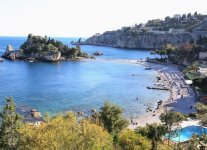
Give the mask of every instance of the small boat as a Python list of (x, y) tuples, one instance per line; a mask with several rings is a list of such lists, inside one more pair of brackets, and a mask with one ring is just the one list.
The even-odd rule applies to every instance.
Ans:
[(145, 70), (151, 70), (153, 68), (147, 67), (146, 66)]
[(3, 60), (4, 59), (0, 58), (0, 62), (3, 62)]
[(92, 54), (98, 56), (104, 55), (103, 54), (103, 53), (99, 51), (96, 51)]
[(36, 61), (35, 60), (35, 58), (28, 58), (26, 59), (25, 60), (25, 61), (32, 62)]

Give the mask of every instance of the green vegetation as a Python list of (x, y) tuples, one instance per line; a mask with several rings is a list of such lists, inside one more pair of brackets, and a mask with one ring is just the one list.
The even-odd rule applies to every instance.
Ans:
[(176, 133), (180, 127), (178, 123), (184, 120), (185, 119), (184, 115), (178, 112), (171, 111), (167, 111), (167, 109), (165, 112), (160, 115), (160, 118), (161, 120), (164, 124), (166, 128), (166, 132), (168, 136), (167, 135), (168, 142), (168, 146), (170, 143), (171, 138), (172, 140), (172, 135), (176, 135), (178, 133)]
[(73, 59), (77, 57), (88, 57), (90, 56), (86, 53), (82, 52), (78, 46), (75, 48), (73, 47), (71, 48), (61, 42), (47, 37), (48, 36), (43, 37), (39, 36), (34, 36), (31, 34), (29, 34), (26, 42), (22, 45), (20, 47), (23, 51), (25, 55), (29, 57), (33, 57), (38, 55), (39, 57), (43, 56), (47, 54), (52, 55), (58, 55), (59, 51), (61, 54), (61, 56), (67, 59), (71, 58)]
[[(177, 124), (184, 119), (183, 115), (177, 112), (167, 111), (160, 116), (163, 124), (149, 124), (145, 127), (139, 127), (133, 131), (133, 130), (126, 129), (127, 121), (122, 116), (122, 109), (116, 105), (112, 104), (107, 101), (101, 109), (92, 116), (84, 118), (78, 118), (72, 111), (64, 114), (59, 114), (51, 118), (47, 112), (45, 115), (45, 121), (38, 125), (34, 125), (23, 123), (20, 116), (16, 113), (15, 106), (12, 97), (6, 99), (6, 103), (1, 115), (2, 120), (0, 136), (0, 150), (38, 150), (42, 149), (47, 150), (53, 149), (70, 150), (174, 150), (192, 150), (199, 146), (201, 149), (204, 148), (200, 141), (205, 144), (207, 141), (207, 137), (204, 135), (200, 137), (194, 135), (189, 143), (179, 144), (169, 146), (163, 142), (163, 137), (169, 134), (169, 140), (171, 137)], [(207, 106), (202, 104), (198, 104), (197, 108), (199, 116), (206, 115), (207, 113)], [(172, 131), (172, 126), (174, 127)]]
[(123, 129), (127, 127), (128, 123), (126, 119), (124, 119), (122, 115), (123, 111), (119, 106), (112, 104), (111, 105), (109, 101), (106, 101), (103, 107), (100, 108), (100, 113), (99, 111), (100, 116), (100, 120), (101, 120), (103, 124), (105, 129), (110, 133), (115, 134), (119, 132)]
[(205, 15), (197, 14), (197, 12), (195, 12), (194, 15), (191, 15), (190, 13), (186, 15), (185, 14), (175, 17), (170, 17), (168, 16), (164, 19), (166, 20), (157, 19), (151, 20), (147, 22), (146, 26), (149, 27), (153, 27), (154, 30), (165, 31), (170, 31), (168, 30), (172, 28), (177, 29), (186, 29), (190, 31), (191, 31), (191, 29), (197, 25), (204, 19)]
[(118, 142), (120, 146), (123, 150), (150, 150), (151, 148), (149, 140), (145, 137), (140, 135), (141, 134), (137, 134), (133, 131), (129, 130), (124, 130), (122, 131), (121, 131), (118, 137)]
[(84, 119), (79, 122), (76, 116), (72, 113), (68, 113), (65, 115), (59, 114), (53, 118), (48, 122), (37, 127), (35, 126), (23, 125), (25, 126), (18, 130), (20, 135), (19, 142), (19, 149), (25, 149), (29, 150), (38, 149), (50, 149), (69, 150), (67, 149), (76, 150), (84, 150), (88, 149), (92, 150), (111, 149), (112, 149), (113, 144), (112, 139), (109, 133), (103, 129), (103, 127), (97, 125), (89, 122), (90, 121), (84, 120)]
[[(132, 34), (135, 38), (137, 33), (142, 33), (146, 34), (146, 33), (150, 34), (150, 32), (153, 33), (152, 31), (160, 31), (164, 33), (164, 32), (168, 32), (168, 34), (175, 32), (185, 32), (185, 31), (189, 32), (193, 32), (196, 26), (203, 22), (205, 17), (207, 17), (206, 15), (198, 14), (196, 11), (194, 14), (188, 13), (190, 14), (176, 15), (173, 17), (166, 16), (164, 20), (160, 19), (156, 19), (150, 20), (144, 25), (145, 24), (138, 24), (140, 25), (135, 24), (135, 25), (130, 27), (126, 27), (122, 28), (122, 30), (124, 33), (125, 34)], [(201, 39), (201, 43), (203, 41), (202, 37)], [(155, 33), (157, 32), (154, 32)]]
[(2, 148), (8, 150), (15, 150), (17, 147), (19, 137), (18, 130), (20, 126), (21, 119), (19, 115), (16, 113), (15, 106), (14, 102), (12, 97), (8, 97), (10, 98), (6, 98), (6, 103), (4, 109), (3, 107), (3, 111), (0, 115), (1, 119), (0, 136), (0, 149)]
[[(15, 106), (12, 98), (6, 98), (6, 104), (2, 113), (1, 114), (2, 119), (0, 139), (0, 150), (36, 150), (43, 149), (48, 150), (52, 149), (71, 150), (113, 150), (147, 150), (152, 149), (150, 142), (153, 138), (149, 139), (149, 135), (154, 136), (153, 130), (149, 129), (149, 133), (143, 134), (134, 132), (134, 131), (126, 129), (127, 121), (122, 116), (122, 109), (115, 105), (108, 102), (106, 102), (99, 112), (96, 113), (100, 120), (99, 122), (94, 122), (93, 117), (85, 118), (78, 118), (74, 113), (70, 112), (63, 114), (59, 114), (51, 118), (48, 112), (45, 116), (45, 122), (43, 122), (39, 125), (33, 125), (22, 122), (19, 115), (15, 112)], [(162, 134), (156, 135), (155, 141), (161, 142), (161, 136)], [(162, 149), (166, 148), (167, 146), (162, 145)], [(155, 126), (160, 129), (161, 126)], [(106, 131), (109, 130), (110, 132)]]
[(159, 59), (159, 61), (166, 62), (172, 62), (172, 63), (181, 65), (185, 66), (192, 65), (197, 59), (198, 61), (199, 53), (202, 52), (206, 52), (207, 50), (204, 48), (198, 45), (194, 44), (187, 43), (183, 43), (178, 47), (171, 44), (167, 44), (162, 47), (162, 49), (158, 50), (157, 49), (151, 52), (151, 54), (156, 54), (160, 55), (161, 59)]
[(199, 102), (196, 106), (197, 111), (198, 115), (198, 117), (201, 121), (201, 123), (202, 125), (207, 127), (207, 105), (200, 103)]
[(147, 124), (147, 126), (145, 127), (139, 127), (134, 131), (137, 133), (142, 135), (143, 136), (147, 137), (151, 142), (151, 150), (158, 150), (158, 143), (162, 143), (162, 138), (167, 132), (165, 131), (167, 131), (165, 126), (163, 125), (151, 124)]

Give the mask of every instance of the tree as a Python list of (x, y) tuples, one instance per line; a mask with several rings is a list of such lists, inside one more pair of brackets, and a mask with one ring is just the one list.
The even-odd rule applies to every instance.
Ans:
[(193, 52), (193, 48), (191, 44), (187, 43), (182, 43), (184, 44), (181, 44), (177, 52), (178, 56), (179, 54), (180, 61), (181, 59), (183, 63), (185, 59), (186, 60), (189, 62), (193, 62), (192, 61), (194, 57)]
[(201, 103), (197, 103), (196, 105), (196, 109), (199, 115), (202, 115), (207, 113), (207, 105)]
[(187, 145), (189, 150), (197, 150), (197, 146), (199, 143), (198, 136), (194, 134), (190, 140), (188, 144), (189, 145)]
[(162, 50), (155, 49), (157, 50), (152, 51), (151, 54), (156, 54), (160, 55), (161, 59), (163, 59), (163, 58), (166, 54), (166, 50), (160, 49)]
[(157, 150), (158, 148), (158, 142), (161, 142), (162, 141), (162, 137), (166, 134), (166, 127), (162, 125), (154, 124), (147, 124), (146, 127), (138, 127), (135, 131), (135, 133), (141, 134), (142, 136), (146, 136), (150, 141), (151, 139), (151, 150)]
[(187, 16), (187, 18), (191, 18), (192, 14), (191, 16), (191, 13), (188, 13)]
[(15, 103), (14, 105), (13, 98), (11, 97), (7, 98), (6, 99), (6, 103), (3, 109), (3, 112), (0, 113), (0, 117), (2, 120), (0, 130), (0, 147), (7, 150), (14, 150), (18, 147), (17, 146), (19, 135), (17, 130), (19, 129), (21, 121), (21, 120), (20, 116), (16, 113)]
[(137, 134), (133, 131), (129, 130), (124, 130), (120, 132), (118, 136), (118, 142), (122, 149), (127, 150), (149, 150), (150, 148), (150, 143), (147, 138), (144, 137), (139, 134)]
[(198, 113), (198, 117), (199, 117), (201, 121), (200, 122), (203, 126), (207, 126), (207, 105), (200, 103), (199, 102), (196, 106), (196, 109)]
[(199, 16), (198, 15), (197, 10), (194, 14), (195, 17)]
[(168, 57), (168, 59), (171, 59), (171, 56), (177, 48), (175, 48), (177, 47), (171, 44), (165, 44), (162, 48), (165, 52), (165, 53)]
[(169, 22), (171, 18), (168, 16), (166, 18), (165, 16), (165, 21), (168, 22)]
[[(162, 122), (163, 122), (166, 127), (167, 132), (168, 136), (167, 139), (168, 137), (168, 145), (170, 144), (170, 140), (171, 140), (173, 134), (176, 134), (174, 133), (178, 131), (177, 130), (175, 130), (179, 128), (179, 124), (177, 124), (185, 119), (184, 115), (178, 112), (171, 111), (165, 110), (165, 112), (160, 115), (160, 118)], [(174, 127), (172, 130), (173, 125)]]
[(123, 128), (127, 127), (128, 123), (129, 122), (125, 119), (124, 119), (122, 115), (123, 111), (119, 106), (112, 104), (108, 101), (107, 100), (104, 104), (104, 106), (100, 108), (100, 118), (103, 123), (103, 124), (105, 128), (108, 132), (113, 134), (114, 133), (116, 134), (117, 133), (123, 129)]
[(182, 20), (183, 19), (187, 18), (186, 14), (183, 14), (182, 16)]
[(70, 150), (99, 150), (112, 149), (113, 145), (112, 139), (110, 135), (102, 127), (92, 123), (84, 119), (82, 120), (78, 120), (76, 116), (72, 113), (68, 113), (65, 115), (59, 114), (52, 119), (48, 122), (40, 125), (41, 126), (30, 126), (25, 124), (25, 126), (19, 130), (20, 135), (19, 145), (19, 149), (33, 150), (46, 149)]

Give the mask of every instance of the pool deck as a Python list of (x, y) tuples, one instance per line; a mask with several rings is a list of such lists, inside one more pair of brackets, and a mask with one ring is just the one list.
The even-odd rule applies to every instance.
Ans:
[(180, 124), (181, 128), (184, 128), (190, 126), (200, 126), (200, 123), (199, 125), (200, 120), (187, 119), (186, 121), (182, 121)]

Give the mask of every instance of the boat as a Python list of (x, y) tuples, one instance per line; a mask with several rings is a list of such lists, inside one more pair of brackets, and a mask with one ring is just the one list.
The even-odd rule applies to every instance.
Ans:
[(3, 62), (3, 60), (4, 59), (0, 58), (0, 62)]
[(25, 61), (32, 62), (36, 61), (35, 60), (35, 58), (28, 58), (26, 59), (25, 60)]
[(99, 51), (96, 51), (92, 54), (98, 56), (104, 55), (103, 54), (103, 53)]
[(145, 70), (151, 70), (153, 68), (147, 67), (146, 66)]

